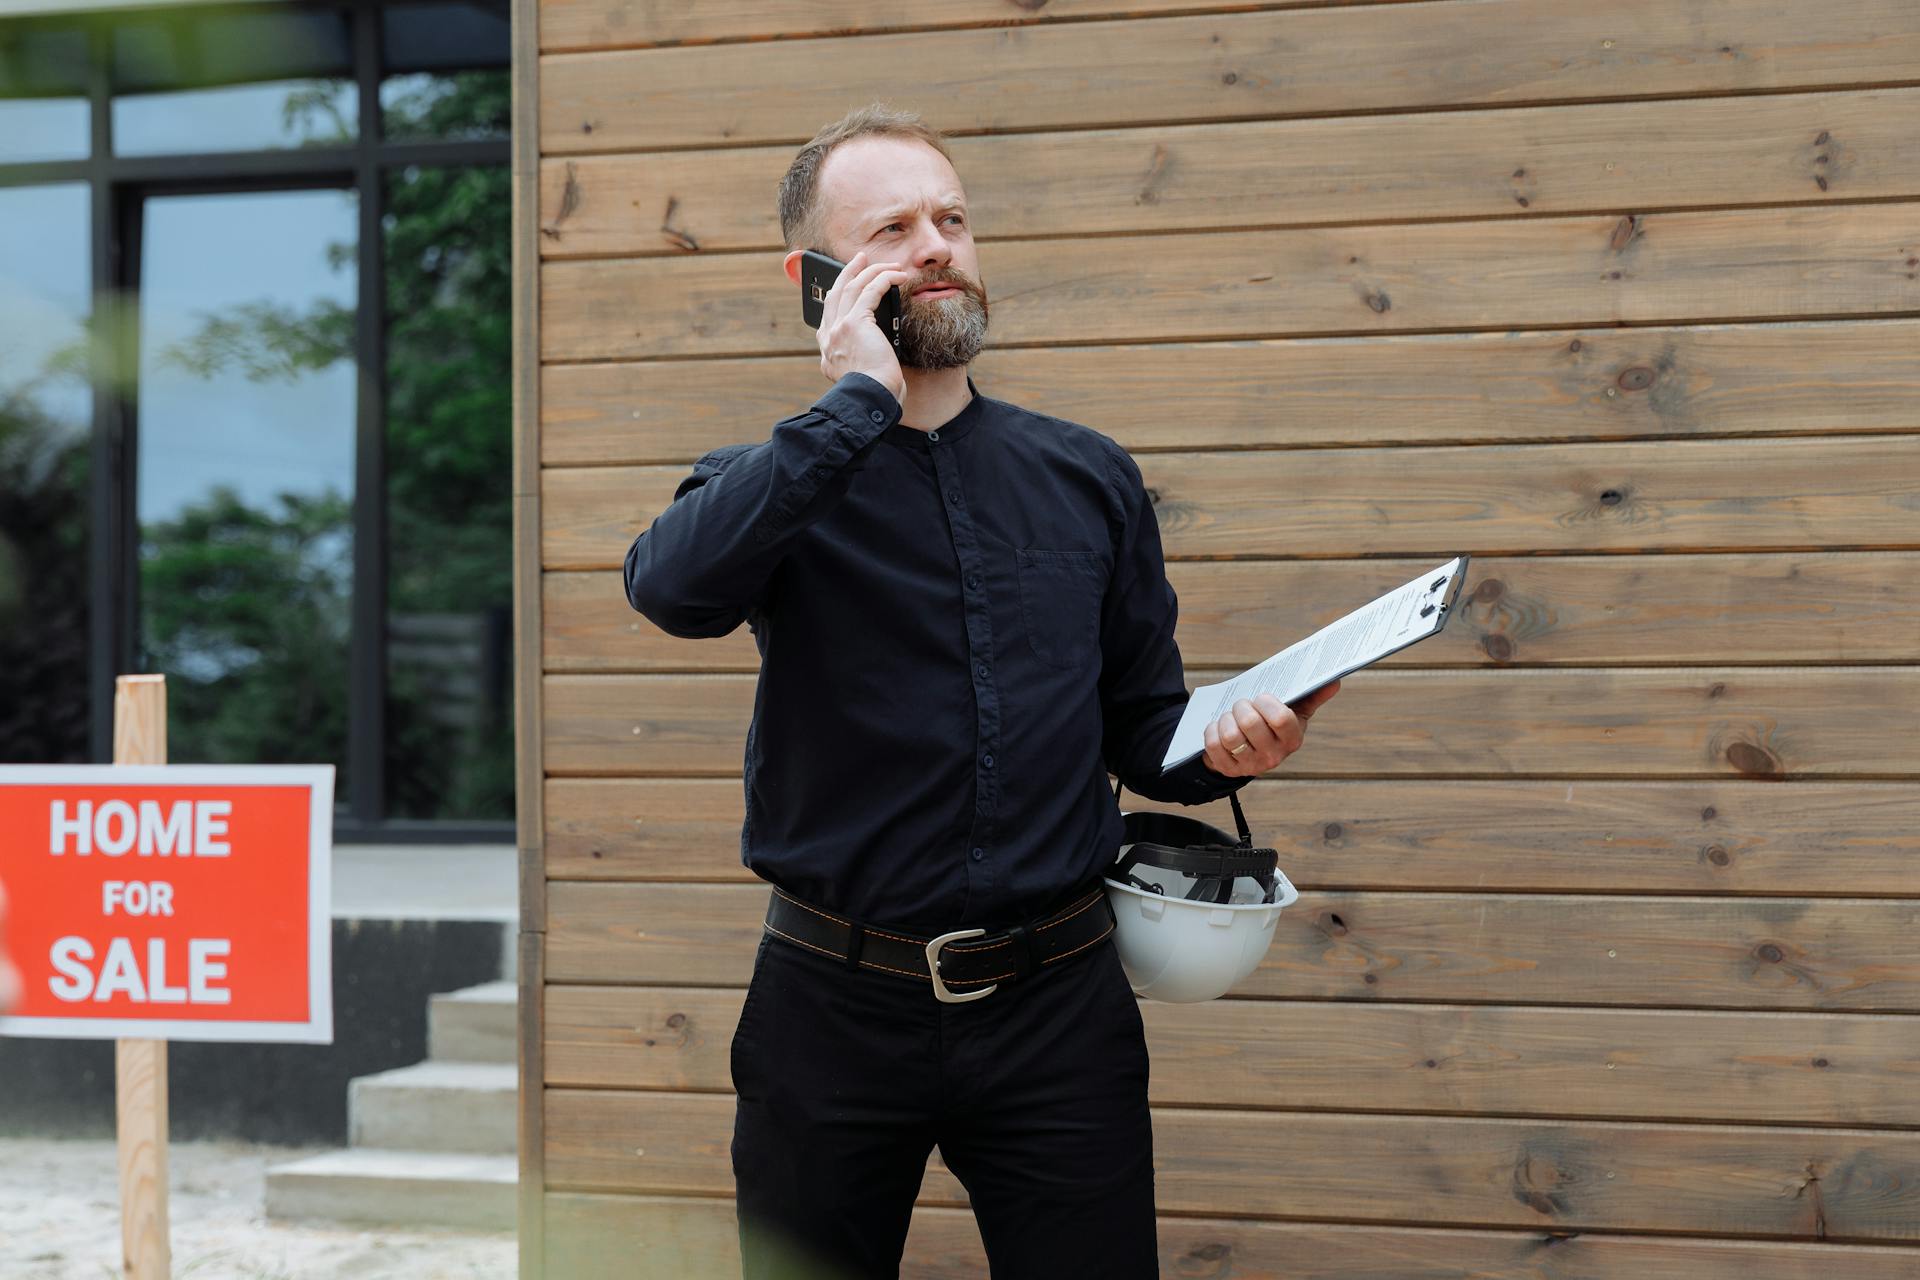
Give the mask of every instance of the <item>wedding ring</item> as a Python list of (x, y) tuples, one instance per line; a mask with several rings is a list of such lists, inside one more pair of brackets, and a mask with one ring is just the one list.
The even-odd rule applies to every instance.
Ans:
[(1237, 755), (1249, 749), (1250, 744), (1242, 743), (1242, 744), (1230, 750), (1230, 755)]

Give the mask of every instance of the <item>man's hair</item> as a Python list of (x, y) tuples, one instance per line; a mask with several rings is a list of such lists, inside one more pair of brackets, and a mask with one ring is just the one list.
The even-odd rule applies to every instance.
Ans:
[(822, 247), (816, 207), (819, 175), (828, 155), (840, 144), (864, 136), (887, 136), (919, 140), (934, 148), (951, 163), (952, 158), (942, 135), (924, 122), (917, 112), (893, 109), (878, 102), (853, 110), (839, 120), (822, 128), (797, 154), (780, 182), (778, 204), (783, 235), (789, 249)]

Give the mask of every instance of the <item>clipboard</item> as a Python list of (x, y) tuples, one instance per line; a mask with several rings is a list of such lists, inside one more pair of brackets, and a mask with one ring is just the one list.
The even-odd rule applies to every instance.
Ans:
[(1291, 703), (1321, 687), (1441, 632), (1457, 604), (1471, 557), (1463, 553), (1379, 597), (1230, 680), (1194, 689), (1161, 764), (1163, 774), (1203, 753), (1205, 728), (1219, 719), (1238, 700), (1269, 692), (1284, 703)]

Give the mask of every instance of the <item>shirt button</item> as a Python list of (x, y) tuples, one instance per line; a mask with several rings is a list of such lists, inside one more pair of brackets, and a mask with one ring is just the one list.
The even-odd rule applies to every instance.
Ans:
[(985, 754), (982, 761), (984, 767), (988, 769), (992, 768), (994, 764), (994, 757), (990, 754)]
[(957, 506), (961, 503), (961, 494), (957, 491), (951, 491), (948, 496), (950, 503)]
[(984, 851), (980, 848), (976, 847), (971, 850), (971, 859), (977, 862), (982, 860), (984, 856)]
[(983, 680), (989, 675), (988, 668), (985, 664), (980, 664), (977, 669), (979, 675)]
[(816, 479), (824, 480), (830, 475), (829, 471), (826, 467), (822, 466), (814, 468), (813, 474)]
[(977, 588), (979, 584), (979, 579), (977, 575), (970, 575), (966, 578), (966, 584), (970, 589)]
[(885, 422), (885, 415), (882, 411), (876, 410), (872, 410), (869, 415), (871, 420), (876, 423)]

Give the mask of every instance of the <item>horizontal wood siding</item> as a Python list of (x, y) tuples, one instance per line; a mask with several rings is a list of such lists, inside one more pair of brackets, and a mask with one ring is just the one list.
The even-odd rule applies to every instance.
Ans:
[[(991, 347), (971, 370), (983, 393), (1102, 430), (1136, 455), (1159, 519), (1190, 685), (1223, 678), (1455, 551), (1476, 557), (1447, 633), (1350, 680), (1297, 758), (1242, 792), (1247, 815), (1301, 891), (1261, 968), (1223, 1001), (1143, 1008), (1152, 1051), (1162, 1272), (1181, 1276), (1692, 1280), (1895, 1280), (1920, 1265), (1920, 272), (1920, 10), (1909, 0), (1310, 0), (1252, 5), (975, 0), (918, 8), (842, 0), (691, 6), (648, 0), (538, 0), (537, 142), (520, 233), (530, 388), (522, 407), (526, 681), (539, 818), (527, 858), (541, 892), (537, 1083), (522, 1099), (540, 1170), (538, 1258), (553, 1277), (734, 1273), (728, 1051), (766, 897), (740, 860), (741, 760), (759, 661), (749, 632), (699, 642), (665, 636), (627, 606), (617, 569), (697, 457), (804, 409), (826, 385), (780, 269), (773, 190), (799, 142), (850, 106), (877, 98), (917, 108), (952, 135), (993, 307)], [(986, 1273), (963, 1191), (933, 1156), (903, 1272), (943, 1280)]]

